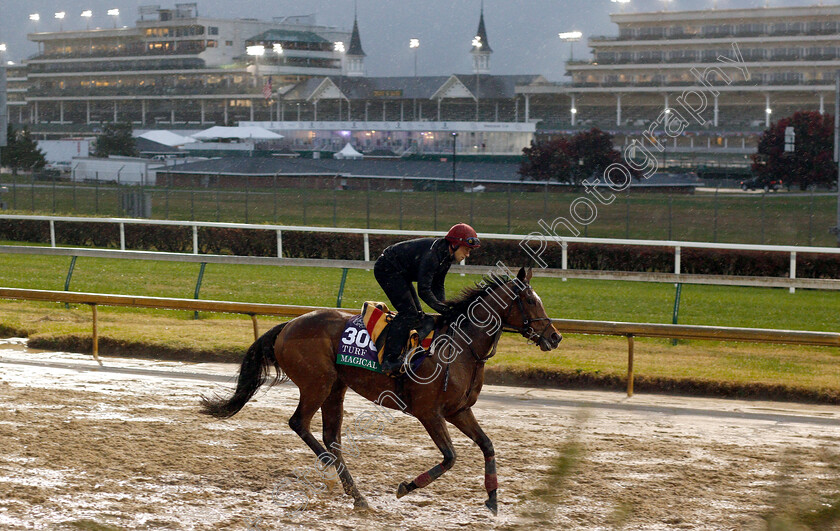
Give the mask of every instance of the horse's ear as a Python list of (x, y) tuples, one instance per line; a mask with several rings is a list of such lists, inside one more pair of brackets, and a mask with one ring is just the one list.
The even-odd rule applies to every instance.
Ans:
[(521, 267), (517, 275), (517, 279), (522, 282), (526, 283), (530, 280), (531, 276), (531, 272), (530, 268), (526, 271), (525, 267)]
[(533, 274), (533, 271), (531, 267), (528, 267), (527, 271), (526, 269), (526, 276), (525, 280), (528, 284), (532, 278)]

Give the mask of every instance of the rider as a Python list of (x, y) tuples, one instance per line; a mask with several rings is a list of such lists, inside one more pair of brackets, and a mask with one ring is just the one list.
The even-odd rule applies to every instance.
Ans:
[[(392, 376), (396, 375), (401, 364), (400, 354), (407, 341), (410, 331), (420, 324), (424, 316), (418, 296), (435, 311), (445, 314), (450, 308), (445, 301), (444, 280), (452, 262), (461, 262), (470, 255), (471, 250), (481, 245), (474, 228), (466, 224), (460, 223), (453, 226), (444, 238), (423, 238), (396, 243), (385, 249), (374, 265), (374, 276), (398, 313), (390, 323), (382, 364), (383, 372)], [(413, 289), (412, 282), (417, 282), (417, 292)]]

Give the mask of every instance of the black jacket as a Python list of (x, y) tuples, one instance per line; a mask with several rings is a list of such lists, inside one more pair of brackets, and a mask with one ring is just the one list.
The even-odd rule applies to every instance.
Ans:
[(448, 308), (445, 302), (444, 280), (454, 258), (449, 251), (449, 244), (445, 239), (422, 238), (397, 243), (390, 246), (384, 250), (378, 261), (384, 261), (388, 264), (408, 282), (417, 282), (417, 291), (420, 298), (436, 311), (444, 313)]

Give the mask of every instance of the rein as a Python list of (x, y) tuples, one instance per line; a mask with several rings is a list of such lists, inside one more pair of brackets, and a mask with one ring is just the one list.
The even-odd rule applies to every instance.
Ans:
[[(478, 372), (478, 368), (484, 365), (484, 363), (495, 355), (502, 331), (516, 332), (536, 344), (540, 341), (545, 339), (545, 333), (551, 326), (551, 319), (546, 317), (530, 319), (526, 317), (525, 308), (520, 296), (524, 290), (517, 285), (514, 289), (514, 299), (517, 303), (522, 317), (522, 325), (518, 327), (508, 324), (504, 324), (495, 332), (492, 347), (488, 355), (482, 357), (476, 352), (471, 343), (466, 344), (469, 350), (476, 362), (472, 372), (471, 382), (467, 389), (472, 389)], [(445, 392), (448, 387), (450, 363), (446, 363), (443, 391)], [(546, 321), (546, 325), (543, 327), (542, 331), (538, 334), (531, 324), (540, 321)], [(508, 322), (514, 305), (509, 303), (507, 312), (502, 322)]]

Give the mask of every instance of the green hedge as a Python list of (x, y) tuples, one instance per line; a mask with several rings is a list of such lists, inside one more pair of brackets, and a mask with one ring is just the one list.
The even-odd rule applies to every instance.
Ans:
[[(651, 272), (672, 272), (674, 265), (674, 248), (570, 243), (569, 247), (568, 266), (573, 269)], [(788, 253), (705, 249), (682, 249), (682, 273), (782, 277), (789, 275), (789, 257)], [(363, 260), (363, 236), (356, 235), (299, 232), (283, 232), (283, 256), (297, 258), (343, 259)], [(199, 231), (200, 252), (206, 254), (225, 254), (247, 256), (276, 256), (276, 232), (266, 230), (201, 227)], [(192, 230), (187, 227), (126, 224), (125, 229), (126, 249), (185, 253), (192, 251)], [(119, 248), (119, 226), (111, 223), (55, 222), (56, 241), (59, 245)], [(515, 240), (484, 240), (482, 247), (471, 255), (470, 264), (493, 265), (499, 260), (513, 268), (533, 262)], [(45, 221), (21, 220), (0, 220), (0, 239), (28, 243), (49, 243), (49, 223)], [(800, 253), (797, 257), (797, 276), (804, 278), (840, 278), (840, 255), (821, 255)], [(370, 253), (375, 259), (385, 247), (403, 238), (393, 236), (370, 235)], [(561, 246), (551, 241), (541, 256), (549, 266), (559, 268), (561, 263)]]

